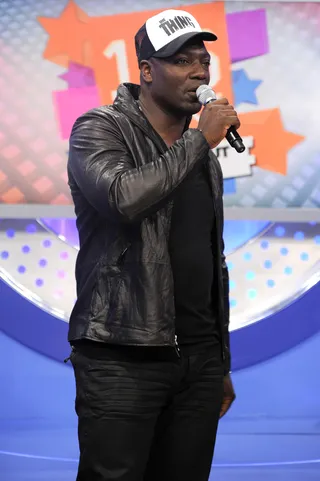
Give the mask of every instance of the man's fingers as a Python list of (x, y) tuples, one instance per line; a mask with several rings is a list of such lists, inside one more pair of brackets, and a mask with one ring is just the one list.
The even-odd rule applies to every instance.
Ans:
[(220, 413), (220, 418), (224, 416), (230, 408), (235, 398), (235, 397), (233, 398), (224, 398), (221, 406)]
[(226, 123), (231, 126), (234, 126), (237, 130), (240, 126), (240, 122), (237, 116), (238, 115), (229, 115), (225, 117)]
[[(225, 98), (221, 98), (216, 100), (212, 103), (214, 104), (229, 105), (229, 103), (227, 99)], [(209, 104), (211, 103), (207, 104), (207, 105), (211, 105)]]

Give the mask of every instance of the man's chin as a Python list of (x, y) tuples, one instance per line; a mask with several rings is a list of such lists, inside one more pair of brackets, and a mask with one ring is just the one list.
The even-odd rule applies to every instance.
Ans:
[(199, 102), (196, 102), (189, 104), (186, 109), (186, 112), (187, 110), (189, 116), (192, 115), (194, 115), (200, 112), (202, 107), (202, 106)]
[(192, 116), (196, 114), (201, 110), (202, 106), (198, 101), (193, 101), (195, 102), (185, 102), (175, 109), (176, 113), (181, 117), (188, 117)]

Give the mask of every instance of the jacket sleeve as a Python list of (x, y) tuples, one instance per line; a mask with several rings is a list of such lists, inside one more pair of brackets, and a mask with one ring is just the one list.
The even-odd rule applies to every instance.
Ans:
[(77, 185), (90, 204), (103, 216), (110, 217), (115, 221), (122, 222), (133, 222), (143, 218), (158, 210), (198, 162), (205, 158), (209, 150), (209, 145), (201, 132), (195, 129), (190, 129), (162, 155), (156, 159), (139, 167), (135, 167), (133, 159), (120, 130), (115, 120), (101, 108), (92, 110), (77, 119), (73, 127), (70, 139), (68, 170), (72, 175)]

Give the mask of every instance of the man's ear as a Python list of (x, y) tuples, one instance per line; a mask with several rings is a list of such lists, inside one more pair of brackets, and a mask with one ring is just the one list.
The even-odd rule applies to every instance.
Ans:
[(140, 70), (141, 76), (145, 83), (151, 83), (152, 81), (152, 64), (150, 61), (142, 60), (140, 63)]

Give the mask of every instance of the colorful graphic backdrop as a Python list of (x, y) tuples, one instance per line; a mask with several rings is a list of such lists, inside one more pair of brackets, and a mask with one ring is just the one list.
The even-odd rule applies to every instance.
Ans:
[[(0, 3), (1, 22), (0, 79), (3, 96), (0, 106), (4, 113), (0, 121), (0, 202), (9, 203), (71, 204), (71, 200), (67, 184), (66, 165), (69, 135), (75, 119), (88, 109), (113, 102), (118, 84), (127, 81), (138, 83), (139, 75), (133, 39), (135, 33), (148, 17), (166, 8), (180, 8), (188, 11), (196, 17), (203, 28), (216, 32), (219, 41), (207, 45), (212, 57), (211, 84), (218, 96), (226, 96), (237, 108), (242, 123), (240, 132), (247, 147), (245, 154), (237, 154), (225, 141), (216, 150), (225, 177), (225, 205), (248, 207), (320, 206), (319, 146), (316, 136), (314, 103), (303, 99), (309, 96), (320, 97), (317, 86), (320, 64), (315, 62), (319, 49), (319, 43), (314, 42), (315, 31), (319, 28), (320, 4), (233, 3), (215, 2), (178, 6), (172, 1), (157, 10), (131, 11), (144, 5), (129, 6), (125, 3), (113, 7), (95, 0), (75, 1), (57, 0), (54, 5), (47, 0), (38, 2), (13, 0)], [(193, 126), (197, 126), (198, 116), (194, 116)]]

